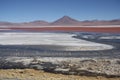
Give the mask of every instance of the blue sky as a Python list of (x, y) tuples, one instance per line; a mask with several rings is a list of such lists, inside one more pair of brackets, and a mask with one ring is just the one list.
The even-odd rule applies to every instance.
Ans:
[(92, 20), (96, 19), (101, 20), (105, 20), (120, 19), (120, 0), (0, 0), (0, 21), (17, 22), (27, 22), (37, 20), (45, 20), (49, 22), (51, 22), (65, 15), (66, 15), (79, 20), (81, 21), (86, 20)]

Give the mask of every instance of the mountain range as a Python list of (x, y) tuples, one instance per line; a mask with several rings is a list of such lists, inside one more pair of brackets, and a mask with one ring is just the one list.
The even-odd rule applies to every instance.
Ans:
[(68, 16), (63, 16), (63, 17), (53, 22), (49, 22), (41, 20), (34, 21), (30, 22), (17, 23), (7, 22), (0, 22), (0, 27), (11, 26), (98, 26), (101, 25), (99, 26), (104, 25), (120, 25), (120, 19), (110, 20), (93, 20), (89, 21), (89, 20), (84, 21), (80, 21), (72, 18)]

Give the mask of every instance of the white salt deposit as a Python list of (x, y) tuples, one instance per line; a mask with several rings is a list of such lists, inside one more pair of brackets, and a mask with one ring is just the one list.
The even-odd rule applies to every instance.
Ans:
[(72, 36), (74, 36), (74, 34), (62, 33), (30, 33), (26, 32), (28, 33), (23, 32), (19, 33), (21, 32), (17, 33), (19, 32), (7, 32), (9, 33), (2, 32), (4, 33), (0, 33), (0, 45), (53, 45), (57, 46), (61, 46), (65, 47), (59, 50), (61, 50), (65, 49), (66, 50), (99, 50), (112, 49), (113, 47), (114, 46), (98, 43), (92, 42), (80, 39), (73, 38)]

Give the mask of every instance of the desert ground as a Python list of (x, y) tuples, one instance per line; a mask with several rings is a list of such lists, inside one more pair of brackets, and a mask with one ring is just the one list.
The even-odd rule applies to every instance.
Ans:
[(42, 71), (38, 70), (40, 71), (36, 70), (30, 69), (11, 69), (5, 70), (1, 69), (0, 72), (1, 73), (3, 74), (0, 74), (0, 80), (120, 80), (120, 78), (106, 78), (101, 76), (91, 77), (82, 76), (68, 75), (59, 74), (49, 73)]

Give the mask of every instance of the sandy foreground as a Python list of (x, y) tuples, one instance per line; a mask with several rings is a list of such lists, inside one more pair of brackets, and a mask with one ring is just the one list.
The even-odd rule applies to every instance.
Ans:
[(0, 73), (0, 80), (120, 80), (120, 78), (108, 78), (100, 76), (93, 77), (81, 76), (69, 75), (57, 74), (45, 72), (40, 70), (26, 69), (14, 69), (2, 70), (1, 68)]

